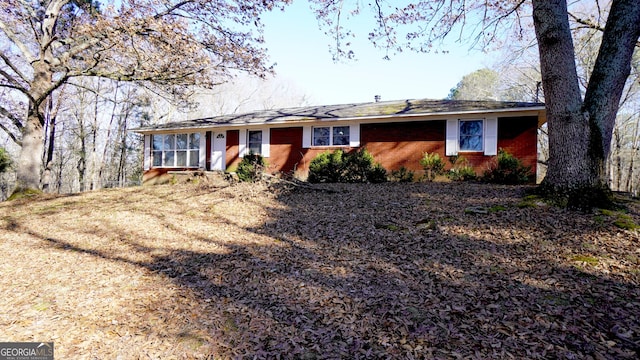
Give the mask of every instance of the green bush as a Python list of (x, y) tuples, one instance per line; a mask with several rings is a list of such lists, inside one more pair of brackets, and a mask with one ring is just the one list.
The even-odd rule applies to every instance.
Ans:
[(393, 170), (391, 173), (391, 178), (393, 181), (400, 182), (413, 182), (415, 174), (414, 172), (410, 170), (403, 166), (402, 166), (397, 170)]
[(447, 173), (446, 176), (450, 179), (454, 181), (472, 181), (477, 179), (477, 175), (474, 169), (470, 166), (468, 161), (465, 157), (461, 156), (449, 157), (449, 160), (453, 166)]
[(458, 167), (450, 169), (448, 173), (446, 174), (448, 178), (454, 181), (472, 181), (477, 179), (477, 176), (473, 167), (469, 166), (461, 166), (463, 167)]
[(247, 155), (245, 155), (241, 162), (238, 165), (236, 172), (240, 181), (251, 182), (255, 182), (261, 179), (264, 171), (266, 167), (266, 163), (263, 157), (260, 155), (251, 152)]
[(337, 182), (360, 183), (370, 182), (373, 183), (386, 182), (387, 171), (379, 164), (375, 162), (373, 156), (366, 149), (345, 153), (343, 150), (339, 149), (332, 152), (327, 152), (320, 154), (313, 159), (310, 164), (308, 181), (314, 183), (320, 183), (324, 182), (331, 183)]
[(0, 173), (3, 173), (7, 171), (12, 165), (12, 160), (10, 156), (7, 151), (3, 148), (0, 147)]
[(433, 181), (436, 176), (443, 174), (444, 170), (445, 164), (443, 160), (438, 153), (424, 153), (420, 163), (422, 165), (425, 172), (424, 178), (428, 181)]
[(495, 164), (488, 170), (484, 173), (483, 178), (484, 181), (492, 183), (505, 184), (522, 184), (530, 182), (532, 177), (531, 168), (523, 165), (520, 159), (517, 158), (502, 149), (500, 149), (497, 156)]
[(343, 158), (344, 152), (340, 149), (333, 152), (325, 152), (318, 155), (310, 162), (308, 181), (312, 183), (322, 183), (326, 182), (328, 183), (341, 182), (343, 167)]
[(388, 181), (388, 175), (387, 171), (380, 163), (376, 163), (370, 170), (367, 176), (367, 181), (371, 183), (383, 183)]

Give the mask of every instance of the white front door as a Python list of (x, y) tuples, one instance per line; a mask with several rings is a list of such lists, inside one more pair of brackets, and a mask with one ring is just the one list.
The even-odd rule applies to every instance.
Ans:
[(226, 167), (225, 161), (226, 149), (226, 132), (212, 132), (212, 143), (211, 166), (211, 170), (219, 170), (224, 171)]

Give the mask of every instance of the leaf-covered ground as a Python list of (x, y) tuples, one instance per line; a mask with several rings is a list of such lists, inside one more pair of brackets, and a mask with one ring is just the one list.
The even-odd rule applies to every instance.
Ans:
[(628, 202), (628, 214), (613, 212), (583, 214), (550, 207), (523, 198), (525, 188), (459, 183), (352, 185), (322, 185), (319, 190), (293, 190), (246, 184), (226, 186), (209, 183), (110, 190), (0, 204), (0, 333), (3, 341), (55, 341), (56, 359), (225, 359), (229, 358), (336, 359), (344, 358), (439, 359), (613, 359), (638, 358), (640, 351), (640, 238), (638, 230), (623, 230), (613, 222), (640, 222), (640, 204)]

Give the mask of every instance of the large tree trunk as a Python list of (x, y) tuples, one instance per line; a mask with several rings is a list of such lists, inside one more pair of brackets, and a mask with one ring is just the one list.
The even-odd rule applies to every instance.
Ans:
[(22, 148), (19, 157), (19, 161), (17, 165), (17, 191), (23, 191), (29, 189), (40, 189), (40, 181), (42, 161), (43, 141), (43, 129), (41, 121), (41, 117), (37, 114), (37, 111), (30, 106), (26, 124), (22, 131)]
[(48, 65), (43, 62), (34, 63), (34, 79), (31, 85), (31, 96), (28, 107), (27, 120), (25, 125), (22, 129), (22, 146), (17, 167), (16, 192), (20, 192), (28, 190), (39, 190), (41, 177), (42, 158), (44, 142), (44, 134), (43, 129), (44, 121), (46, 90), (52, 79), (52, 74), (48, 69)]
[(565, 0), (533, 0), (533, 18), (539, 49), (542, 78), (545, 94), (549, 132), (549, 165), (547, 175), (542, 185), (543, 190), (563, 195), (569, 206), (586, 208), (606, 202), (607, 196), (606, 160), (609, 154), (613, 128), (624, 84), (629, 74), (632, 53), (640, 33), (640, 4), (635, 0), (618, 0), (613, 2), (603, 36), (602, 44), (583, 102), (579, 86), (574, 57), (574, 51)]
[(589, 166), (588, 147), (589, 134), (588, 117), (582, 110), (582, 101), (574, 57), (574, 49), (568, 20), (566, 0), (539, 0), (533, 2), (533, 15), (540, 56), (541, 70), (546, 102), (549, 136), (549, 165), (545, 181), (557, 187), (570, 187), (576, 185), (595, 185), (597, 181)]

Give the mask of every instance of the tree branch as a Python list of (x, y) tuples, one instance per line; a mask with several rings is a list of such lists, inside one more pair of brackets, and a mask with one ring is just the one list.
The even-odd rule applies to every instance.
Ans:
[(29, 63), (33, 63), (37, 58), (28, 48), (16, 35), (11, 29), (9, 29), (3, 21), (0, 21), (0, 28), (6, 35), (9, 40), (18, 47), (18, 48)]
[[(584, 26), (586, 28), (596, 30), (604, 33), (605, 27), (597, 23), (592, 22), (591, 20), (582, 18), (570, 12), (569, 11), (569, 16), (577, 23)], [(640, 41), (636, 41), (635, 46), (636, 47), (640, 48)]]
[[(14, 65), (11, 61), (4, 53), (0, 52), (0, 57), (12, 70), (24, 81), (29, 83), (29, 79), (22, 73), (18, 67)], [(17, 83), (17, 81), (13, 80), (13, 81)]]

